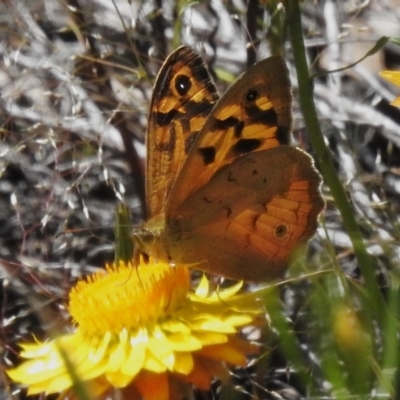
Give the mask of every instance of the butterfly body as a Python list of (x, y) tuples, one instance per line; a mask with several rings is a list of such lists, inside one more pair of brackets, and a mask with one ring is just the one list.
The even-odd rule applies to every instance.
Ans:
[[(183, 263), (205, 271), (231, 278), (259, 281), (272, 279), (283, 275), (294, 248), (315, 233), (317, 217), (324, 205), (319, 189), (321, 181), (309, 155), (289, 145), (291, 129), (291, 97), (288, 73), (283, 59), (275, 57), (261, 61), (244, 73), (217, 102), (215, 88), (204, 64), (199, 57), (188, 48), (184, 47), (174, 52), (167, 60), (161, 70), (153, 99), (148, 133), (149, 141), (148, 180), (153, 181), (147, 187), (151, 217), (144, 227), (134, 233), (135, 242), (140, 251), (159, 259), (173, 263)], [(170, 114), (174, 107), (179, 111), (173, 120)], [(176, 105), (167, 107), (167, 102)], [(167, 110), (160, 114), (159, 109)]]

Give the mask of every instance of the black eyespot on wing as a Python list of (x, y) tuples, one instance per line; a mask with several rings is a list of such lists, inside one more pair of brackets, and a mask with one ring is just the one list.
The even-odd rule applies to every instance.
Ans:
[(190, 78), (185, 75), (178, 75), (175, 80), (175, 88), (178, 93), (182, 96), (186, 95), (189, 91), (192, 85), (190, 79)]
[(255, 88), (250, 88), (247, 93), (245, 98), (248, 103), (252, 103), (258, 99), (259, 97), (259, 91)]
[(241, 155), (244, 154), (249, 153), (259, 148), (262, 144), (262, 140), (260, 139), (240, 139), (232, 146), (231, 150), (233, 154), (237, 154)]
[(197, 150), (200, 155), (202, 158), (205, 165), (207, 165), (213, 163), (215, 160), (216, 153), (216, 149), (213, 147), (211, 146), (206, 147), (200, 148)]
[(274, 234), (276, 238), (281, 238), (285, 236), (287, 232), (287, 228), (286, 225), (281, 224), (283, 225), (278, 225), (275, 229)]

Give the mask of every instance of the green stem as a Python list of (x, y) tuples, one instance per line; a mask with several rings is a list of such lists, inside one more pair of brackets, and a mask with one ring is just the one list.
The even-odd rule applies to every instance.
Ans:
[(117, 205), (116, 214), (115, 237), (115, 254), (114, 261), (118, 266), (120, 261), (127, 263), (132, 262), (133, 254), (132, 227), (130, 214), (129, 209), (124, 203), (120, 203)]
[(383, 321), (385, 306), (384, 301), (376, 281), (373, 262), (367, 251), (358, 225), (355, 218), (353, 210), (347, 198), (346, 193), (337, 175), (329, 150), (325, 144), (317, 116), (313, 95), (313, 81), (310, 75), (307, 63), (306, 54), (302, 32), (301, 15), (299, 0), (285, 0), (284, 2), (287, 14), (287, 21), (289, 29), (289, 34), (297, 72), (300, 102), (305, 122), (317, 162), (320, 167), (325, 182), (329, 187), (342, 217), (344, 226), (348, 233), (353, 245), (355, 255), (365, 281), (366, 288), (369, 292), (371, 303), (371, 308), (375, 316), (378, 320)]

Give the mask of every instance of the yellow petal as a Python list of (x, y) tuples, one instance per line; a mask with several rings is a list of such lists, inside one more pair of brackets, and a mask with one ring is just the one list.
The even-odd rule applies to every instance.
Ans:
[(163, 330), (171, 332), (178, 332), (186, 334), (190, 334), (191, 330), (187, 323), (182, 321), (176, 320), (169, 320), (159, 325), (161, 326)]
[(101, 376), (107, 371), (108, 362), (107, 359), (102, 359), (104, 360), (100, 360), (95, 363), (88, 362), (77, 366), (77, 374), (81, 379), (88, 380), (100, 377)]
[(34, 383), (39, 380), (44, 378), (47, 379), (57, 376), (58, 374), (64, 370), (64, 364), (61, 360), (57, 363), (42, 360), (34, 360), (28, 361), (22, 364), (18, 367), (13, 369), (8, 370), (7, 373), (14, 381), (23, 383), (29, 385)]
[(117, 371), (115, 372), (107, 372), (105, 376), (106, 376), (106, 378), (110, 383), (113, 387), (120, 388), (126, 387), (132, 380), (132, 376), (130, 375), (126, 375), (120, 372), (121, 371)]
[(381, 73), (380, 71), (380, 76), (392, 83), (398, 86), (400, 86), (400, 71), (382, 71)]
[(48, 381), (45, 391), (47, 394), (52, 393), (56, 393), (67, 389), (72, 386), (72, 382), (70, 376), (67, 374), (63, 374)]
[(196, 321), (193, 325), (193, 330), (199, 330), (215, 332), (226, 333), (236, 333), (236, 329), (229, 324), (227, 324), (223, 321), (219, 319), (210, 317), (201, 321)]
[(171, 345), (167, 339), (164, 333), (159, 327), (154, 327), (153, 335), (149, 337), (148, 345), (148, 349), (152, 352), (155, 357), (169, 369), (171, 369), (175, 360), (174, 355), (173, 349)]
[(130, 350), (128, 355), (124, 363), (121, 367), (121, 371), (125, 374), (134, 377), (140, 370), (143, 366), (145, 360), (146, 350), (146, 345), (148, 340), (147, 333), (143, 328), (143, 330), (139, 330), (135, 337), (131, 337), (130, 344)]
[(202, 343), (197, 338), (192, 335), (188, 335), (181, 333), (172, 334), (167, 336), (167, 339), (173, 351), (194, 351), (199, 349), (202, 347)]
[(234, 314), (225, 318), (224, 317), (222, 322), (228, 325), (236, 327), (239, 326), (243, 326), (250, 323), (253, 319), (250, 315), (240, 314)]
[(137, 345), (131, 348), (130, 352), (124, 363), (121, 367), (121, 372), (132, 377), (134, 377), (137, 375), (144, 365), (146, 350), (144, 344), (140, 345)]
[(119, 340), (114, 348), (109, 350), (109, 357), (107, 369), (110, 374), (119, 370), (125, 361), (127, 352), (128, 331), (124, 328), (119, 335)]
[(144, 366), (142, 367), (147, 370), (156, 373), (162, 373), (166, 371), (166, 367), (164, 363), (160, 362), (160, 360), (147, 348), (146, 347), (146, 352)]
[(199, 284), (197, 288), (196, 287), (195, 295), (202, 299), (206, 299), (209, 292), (209, 284), (208, 280), (204, 274), (203, 274)]
[(89, 353), (88, 358), (86, 361), (90, 363), (90, 364), (94, 364), (104, 359), (107, 350), (111, 340), (112, 336), (110, 332), (106, 332), (100, 340), (96, 338), (92, 340), (92, 342), (88, 345), (89, 349)]
[(221, 300), (226, 300), (233, 296), (241, 289), (243, 285), (243, 281), (239, 281), (238, 283), (228, 288), (227, 288), (214, 292), (212, 296), (209, 297), (210, 300), (221, 303), (223, 301)]
[(53, 342), (47, 342), (49, 343), (37, 344), (21, 344), (22, 349), (23, 349), (20, 353), (21, 357), (26, 358), (38, 358), (46, 356), (54, 350)]
[(188, 352), (177, 352), (175, 355), (175, 363), (173, 369), (174, 372), (180, 373), (186, 375), (190, 373), (192, 371), (194, 363), (193, 360), (192, 353)]
[(227, 335), (215, 332), (195, 332), (194, 335), (202, 344), (204, 346), (216, 344), (225, 343), (229, 340), (228, 339)]

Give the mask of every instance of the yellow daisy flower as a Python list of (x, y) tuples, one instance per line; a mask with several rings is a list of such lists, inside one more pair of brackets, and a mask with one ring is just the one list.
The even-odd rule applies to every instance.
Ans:
[[(380, 76), (392, 83), (400, 87), (400, 71), (382, 71), (381, 73), (380, 71)], [(400, 97), (398, 97), (394, 100), (390, 104), (397, 107), (400, 107)]]
[(16, 382), (27, 385), (29, 394), (61, 392), (73, 398), (73, 374), (86, 384), (89, 394), (94, 397), (105, 396), (118, 387), (124, 398), (154, 400), (180, 398), (183, 388), (191, 384), (201, 389), (208, 389), (213, 378), (224, 379), (229, 376), (225, 363), (237, 366), (245, 366), (247, 354), (255, 353), (259, 347), (235, 336), (239, 329), (254, 322), (263, 315), (262, 307), (255, 297), (238, 293), (241, 287), (240, 283), (228, 289), (211, 292), (206, 278), (202, 279), (195, 292), (190, 290), (190, 278), (188, 269), (181, 266), (172, 267), (163, 263), (142, 265), (135, 269), (131, 265), (120, 262), (79, 282), (70, 292), (69, 311), (77, 327), (74, 333), (66, 334), (44, 343), (22, 344), (21, 358), (29, 359), (17, 367), (6, 372)]

